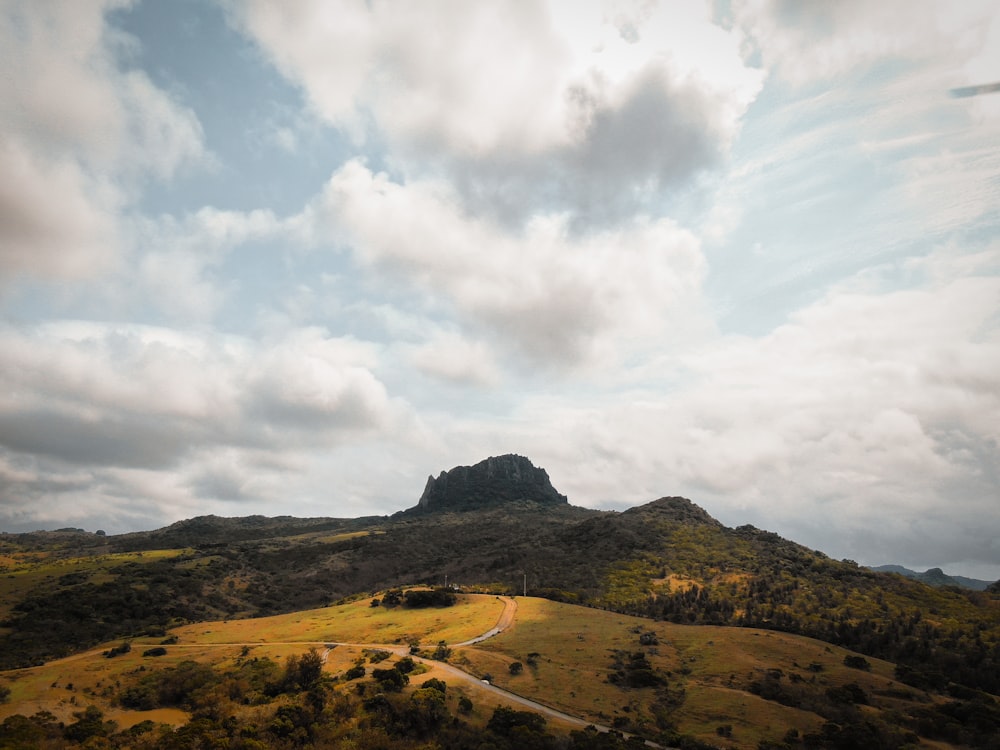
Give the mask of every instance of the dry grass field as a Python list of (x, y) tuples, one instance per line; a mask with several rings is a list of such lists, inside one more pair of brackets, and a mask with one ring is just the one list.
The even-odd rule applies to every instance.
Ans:
[[(824, 720), (812, 712), (793, 708), (753, 693), (752, 685), (780, 673), (782, 684), (818, 692), (855, 682), (874, 699), (862, 710), (873, 714), (893, 707), (894, 698), (885, 695), (897, 689), (890, 664), (869, 658), (869, 672), (844, 666), (846, 651), (814, 640), (786, 634), (742, 628), (674, 625), (539, 599), (518, 597), (515, 623), (505, 632), (476, 646), (455, 649), (449, 662), (480, 678), (489, 673), (492, 684), (588, 721), (651, 734), (665, 725), (726, 748), (756, 748), (761, 739), (778, 740), (793, 728), (801, 734), (818, 730)], [(461, 595), (455, 607), (420, 609), (372, 607), (370, 598), (331, 607), (266, 618), (185, 625), (169, 632), (178, 641), (166, 646), (166, 655), (146, 658), (142, 652), (163, 639), (136, 638), (129, 653), (106, 659), (99, 649), (28, 669), (2, 673), (0, 683), (11, 687), (10, 701), (0, 706), (0, 717), (46, 710), (65, 722), (87, 705), (96, 705), (124, 729), (146, 719), (180, 726), (190, 718), (182, 710), (125, 711), (113, 703), (118, 687), (140, 671), (174, 666), (187, 659), (228, 669), (239, 659), (266, 657), (282, 664), (289, 655), (301, 655), (313, 646), (326, 655), (325, 672), (338, 677), (359, 662), (371, 668), (372, 649), (359, 644), (384, 644), (401, 653), (413, 640), (429, 651), (440, 641), (462, 642), (492, 629), (503, 611), (503, 602), (490, 595)], [(465, 720), (483, 726), (503, 699), (478, 682), (462, 680), (438, 663), (427, 662), (411, 675), (410, 690), (434, 676), (449, 684), (447, 702), (453, 714), (462, 695), (473, 701), (474, 708)], [(667, 680), (657, 687), (623, 687), (611, 682), (617, 656), (643, 652), (654, 672)], [(510, 665), (517, 660), (524, 665), (521, 674), (511, 674)], [(400, 658), (395, 653), (380, 666), (389, 666)], [(549, 719), (551, 729), (569, 729)]]
[(338, 642), (350, 643), (407, 644), (416, 641), (423, 647), (436, 645), (439, 641), (460, 642), (484, 633), (494, 626), (503, 609), (502, 602), (489, 595), (460, 595), (454, 607), (418, 609), (372, 607), (370, 597), (341, 605), (263, 618), (194, 624), (171, 630), (181, 644), (191, 643)]
[[(140, 669), (167, 668), (189, 660), (225, 667), (241, 656), (267, 657), (281, 663), (290, 655), (300, 655), (314, 645), (325, 653), (325, 643), (342, 642), (368, 644), (407, 645), (414, 641), (432, 649), (439, 641), (458, 642), (472, 638), (492, 628), (503, 610), (502, 602), (489, 595), (460, 595), (455, 606), (445, 609), (418, 609), (371, 607), (369, 598), (337, 606), (260, 619), (195, 624), (181, 627), (170, 632), (179, 642), (166, 646), (167, 654), (159, 657), (142, 657), (145, 650), (162, 642), (163, 638), (138, 638), (132, 641), (131, 652), (108, 659), (102, 654), (118, 642), (34, 668), (4, 672), (2, 683), (11, 688), (10, 700), (0, 706), (0, 720), (15, 713), (29, 715), (46, 709), (65, 722), (71, 720), (73, 712), (94, 704), (125, 728), (147, 719), (177, 725), (185, 723), (189, 717), (182, 711), (173, 709), (148, 712), (123, 710), (112, 703), (116, 687), (129, 675)], [(347, 670), (365, 655), (362, 647), (338, 646), (329, 651), (325, 671), (335, 676)], [(486, 721), (499, 701), (472, 686), (456, 686), (448, 701), (455, 703), (465, 693), (479, 706), (472, 715)], [(416, 684), (440, 672), (447, 683), (447, 675), (432, 667), (425, 677), (413, 679)]]
[[(496, 685), (562, 710), (607, 725), (623, 721), (655, 727), (658, 713), (684, 733), (728, 747), (755, 748), (761, 739), (779, 740), (791, 727), (802, 733), (816, 731), (824, 720), (814, 714), (759, 697), (750, 691), (751, 682), (762, 680), (769, 670), (781, 670), (783, 680), (812, 685), (818, 691), (855, 681), (869, 694), (893, 688), (892, 665), (870, 658), (871, 672), (844, 667), (843, 660), (848, 651), (811, 639), (766, 631), (726, 627), (673, 625), (539, 599), (518, 597), (518, 615), (513, 628), (484, 643), (460, 650), (452, 660), (479, 675), (489, 673)], [(668, 675), (666, 688), (678, 705), (664, 706), (654, 688), (625, 688), (609, 683), (615, 651), (645, 652), (654, 669)], [(641, 633), (655, 633), (657, 645), (643, 647), (639, 641)], [(508, 667), (516, 660), (525, 665), (521, 674), (512, 675)], [(732, 736), (722, 740), (716, 730), (730, 725)], [(530, 653), (536, 653), (535, 666), (527, 665)]]

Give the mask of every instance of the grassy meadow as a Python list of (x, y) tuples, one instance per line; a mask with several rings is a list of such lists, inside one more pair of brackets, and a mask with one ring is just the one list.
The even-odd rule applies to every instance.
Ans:
[[(448, 662), (480, 678), (488, 676), (494, 685), (589, 721), (648, 736), (669, 728), (721, 747), (754, 750), (762, 740), (779, 741), (791, 730), (801, 735), (819, 731), (826, 720), (809, 708), (831, 691), (855, 684), (868, 698), (867, 705), (857, 707), (868, 717), (932, 698), (894, 682), (892, 664), (869, 658), (864, 669), (845, 667), (846, 650), (800, 636), (746, 628), (677, 625), (529, 597), (518, 597), (516, 618), (510, 629), (478, 645), (455, 649)], [(164, 656), (143, 656), (143, 652), (165, 641), (161, 638), (135, 638), (130, 652), (108, 659), (101, 653), (117, 643), (31, 668), (1, 673), (0, 684), (10, 688), (10, 699), (0, 706), (0, 717), (47, 710), (66, 723), (85, 706), (95, 705), (124, 729), (146, 719), (178, 726), (191, 719), (183, 710), (127, 711), (115, 703), (121, 688), (150, 670), (165, 669), (192, 660), (224, 671), (250, 659), (265, 657), (279, 664), (314, 647), (325, 656), (324, 673), (340, 678), (355, 665), (390, 667), (413, 641), (429, 652), (441, 641), (457, 644), (492, 629), (503, 611), (504, 603), (492, 595), (460, 595), (454, 607), (419, 609), (372, 607), (370, 597), (330, 607), (273, 617), (192, 624), (170, 630)], [(479, 682), (463, 681), (438, 662), (423, 662), (410, 676), (410, 692), (432, 677), (448, 682), (447, 704), (454, 715), (463, 695), (475, 706), (463, 719), (482, 727), (504, 699)], [(656, 683), (642, 686), (622, 680), (638, 654)], [(398, 652), (384, 659), (362, 644), (383, 644)], [(775, 698), (774, 690), (798, 697), (800, 708)], [(509, 670), (514, 661), (524, 665), (519, 675)], [(552, 729), (570, 729), (550, 719)]]
[[(761, 739), (779, 740), (792, 728), (800, 734), (817, 731), (825, 720), (811, 711), (787, 706), (754, 693), (753, 686), (769, 680), (806, 692), (819, 693), (854, 682), (873, 698), (865, 711), (893, 710), (894, 696), (902, 686), (894, 682), (892, 664), (869, 658), (870, 671), (845, 667), (843, 658), (851, 652), (812, 639), (786, 634), (745, 628), (676, 625), (533, 598), (518, 598), (517, 620), (511, 629), (475, 647), (461, 649), (452, 660), (478, 675), (489, 674), (496, 685), (577, 716), (639, 732), (668, 722), (681, 732), (727, 747), (756, 748)], [(611, 683), (616, 652), (633, 653), (643, 651), (655, 671), (667, 677), (664, 685), (653, 688), (622, 687)], [(654, 633), (656, 645), (642, 646), (639, 636)], [(509, 666), (517, 660), (524, 665), (522, 673), (512, 676)]]
[[(492, 628), (503, 610), (503, 602), (489, 595), (460, 595), (454, 607), (422, 609), (372, 607), (370, 597), (337, 606), (265, 618), (193, 624), (171, 630), (168, 635), (178, 641), (165, 646), (165, 656), (143, 657), (143, 652), (162, 643), (163, 638), (140, 637), (131, 641), (132, 651), (110, 659), (103, 655), (118, 642), (35, 667), (1, 673), (0, 682), (12, 690), (8, 701), (0, 705), (0, 720), (15, 713), (28, 715), (47, 709), (62, 721), (69, 721), (73, 713), (93, 703), (124, 728), (147, 719), (179, 726), (190, 718), (182, 710), (127, 711), (115, 706), (114, 697), (119, 686), (140, 671), (172, 667), (189, 659), (222, 668), (233, 664), (238, 658), (267, 657), (282, 664), (288, 656), (304, 654), (311, 646), (325, 653), (327, 643), (343, 642), (408, 646), (412, 641), (432, 650), (439, 641), (458, 642), (472, 638)], [(328, 652), (324, 671), (335, 676), (349, 669), (371, 649), (339, 645)], [(474, 695), (486, 720), (499, 700), (488, 694), (479, 697), (474, 687), (455, 685), (453, 703), (463, 694)], [(425, 677), (414, 679), (415, 684), (436, 675), (447, 681), (448, 675), (432, 666)]]
[(503, 603), (494, 597), (485, 595), (460, 595), (454, 607), (418, 609), (371, 607), (371, 598), (365, 598), (342, 605), (262, 618), (188, 625), (171, 630), (180, 644), (201, 643), (328, 642), (379, 644), (407, 644), (416, 641), (424, 647), (436, 645), (441, 640), (451, 643), (470, 639), (492, 629), (503, 610)]

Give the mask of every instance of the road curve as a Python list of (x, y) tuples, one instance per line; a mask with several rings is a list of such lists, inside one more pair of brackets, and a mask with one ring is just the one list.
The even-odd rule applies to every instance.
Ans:
[[(602, 733), (615, 732), (627, 738), (631, 735), (566, 713), (486, 682), (448, 663), (411, 655), (414, 660), (442, 670), (458, 679), (475, 685), (480, 689), (497, 695), (513, 703), (547, 716), (581, 728), (592, 727)], [(329, 641), (303, 641), (271, 642), (245, 642), (173, 644), (169, 648), (203, 648), (207, 646), (227, 647), (240, 646), (257, 647), (271, 645), (325, 646), (323, 657), (324, 663), (332, 647), (338, 646), (384, 650), (400, 656), (409, 655), (409, 647), (396, 644), (353, 643)], [(504, 603), (504, 608), (495, 626), (481, 635), (463, 642), (448, 644), (452, 649), (475, 645), (491, 638), (508, 629), (514, 622), (517, 610), (517, 602), (513, 597), (497, 596), (498, 600)], [(672, 750), (646, 739), (645, 746), (662, 750)], [(92, 652), (87, 652), (68, 658), (78, 658)]]
[(513, 623), (517, 609), (517, 603), (513, 598), (504, 596), (504, 597), (499, 596), (496, 598), (504, 603), (504, 609), (500, 616), (496, 625), (492, 629), (481, 635), (469, 640), (458, 643), (449, 644), (450, 647), (455, 648), (463, 647), (477, 644), (491, 638), (507, 629)]

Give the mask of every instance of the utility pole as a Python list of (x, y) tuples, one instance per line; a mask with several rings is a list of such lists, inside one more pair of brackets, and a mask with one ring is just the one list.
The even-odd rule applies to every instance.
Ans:
[(526, 596), (526, 573), (524, 573), (523, 592), (523, 596), (527, 597)]

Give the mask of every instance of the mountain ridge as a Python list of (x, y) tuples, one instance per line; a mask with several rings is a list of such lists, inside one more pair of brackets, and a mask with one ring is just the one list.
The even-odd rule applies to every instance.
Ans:
[(977, 591), (986, 591), (994, 582), (957, 575), (946, 574), (940, 567), (934, 567), (922, 572), (915, 571), (900, 565), (888, 564), (877, 566), (868, 566), (871, 570), (883, 573), (894, 573), (935, 586), (955, 586)]

